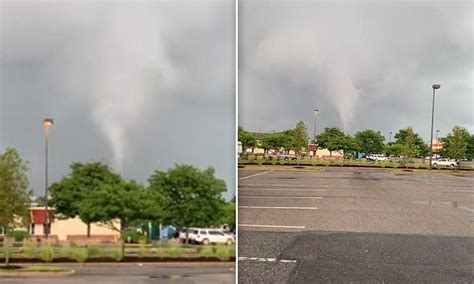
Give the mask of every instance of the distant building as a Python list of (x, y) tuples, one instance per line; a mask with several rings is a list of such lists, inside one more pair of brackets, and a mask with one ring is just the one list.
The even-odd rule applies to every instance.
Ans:
[[(335, 160), (343, 158), (343, 151), (333, 151), (332, 153), (328, 150), (319, 148), (317, 145), (309, 143), (306, 152), (309, 158), (328, 159), (335, 159)], [(254, 137), (256, 138), (256, 146), (254, 147), (249, 146), (243, 149), (243, 153), (248, 154), (263, 154), (274, 153), (275, 151), (274, 149), (266, 150), (261, 147), (261, 143), (260, 138), (269, 133), (254, 133)], [(285, 152), (292, 155), (296, 153), (292, 150), (286, 151), (282, 148), (277, 151), (281, 152)]]
[[(57, 241), (63, 241), (82, 242), (87, 240), (87, 225), (78, 218), (69, 218), (65, 219), (57, 218), (54, 209), (47, 209), (50, 213), (50, 232), (48, 238)], [(29, 214), (27, 230), (32, 240), (42, 240), (45, 234), (46, 212), (45, 207), (29, 207)], [(117, 242), (120, 238), (120, 233), (104, 225), (97, 223), (92, 223), (90, 230), (90, 239), (88, 240), (99, 242)], [(0, 229), (0, 240), (5, 233), (2, 227)], [(119, 226), (118, 222), (116, 222), (115, 226)]]
[[(433, 150), (434, 152), (438, 152), (442, 150), (443, 146), (443, 142), (437, 139), (433, 139), (432, 142), (433, 146)], [(431, 147), (431, 145), (428, 145), (428, 147)]]

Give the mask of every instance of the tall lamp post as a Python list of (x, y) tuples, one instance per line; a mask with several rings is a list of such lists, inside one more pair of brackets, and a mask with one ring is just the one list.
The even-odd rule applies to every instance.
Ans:
[(43, 121), (43, 126), (45, 138), (45, 215), (44, 234), (46, 239), (50, 233), (50, 218), (48, 210), (48, 186), (49, 188), (48, 181), (48, 139), (50, 130), (53, 124), (53, 119), (51, 118), (45, 118)]
[(436, 130), (436, 140), (438, 140), (438, 135), (440, 131), (441, 130)]
[(319, 112), (318, 108), (317, 110), (316, 108), (314, 111), (314, 128), (313, 135), (315, 141), (316, 137), (316, 125), (317, 121), (316, 119), (317, 115)]
[(433, 84), (432, 87), (433, 91), (432, 108), (432, 115), (431, 126), (430, 145), (430, 150), (429, 167), (430, 171), (432, 167), (433, 143), (433, 133), (434, 119), (434, 115), (435, 97), (435, 91), (436, 89), (440, 89), (440, 85), (438, 84)]

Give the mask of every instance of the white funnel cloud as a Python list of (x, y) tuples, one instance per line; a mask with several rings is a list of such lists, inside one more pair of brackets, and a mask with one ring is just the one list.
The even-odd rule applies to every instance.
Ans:
[(145, 5), (110, 5), (102, 25), (97, 35), (96, 47), (92, 72), (92, 78), (90, 93), (90, 97), (94, 119), (108, 140), (113, 156), (113, 165), (118, 170), (122, 170), (131, 138), (130, 130), (144, 122), (144, 113), (147, 103), (151, 96), (158, 95), (159, 90), (171, 86), (175, 80), (176, 76), (175, 71), (166, 55), (166, 51), (160, 40), (161, 26), (159, 12)]
[(361, 43), (361, 32), (355, 32), (351, 34), (341, 31), (345, 28), (334, 25), (330, 27), (334, 32), (328, 34), (325, 27), (317, 24), (323, 21), (312, 19), (305, 23), (289, 24), (282, 28), (271, 30), (260, 42), (257, 46), (254, 54), (251, 58), (250, 66), (261, 73), (277, 74), (280, 76), (289, 78), (292, 85), (299, 86), (312, 85), (315, 90), (315, 95), (326, 96), (338, 112), (341, 125), (345, 130), (349, 129), (352, 120), (363, 90), (358, 88), (356, 82), (367, 78), (366, 76), (372, 68), (373, 62), (368, 55), (370, 48)]

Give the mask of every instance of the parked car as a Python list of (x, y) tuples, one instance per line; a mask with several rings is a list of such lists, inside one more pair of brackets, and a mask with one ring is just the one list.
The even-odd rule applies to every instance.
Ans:
[(294, 154), (276, 153), (273, 153), (265, 155), (265, 158), (272, 160), (273, 159), (292, 160), (297, 160), (297, 156)]
[(455, 166), (459, 163), (456, 160), (452, 159), (440, 159), (432, 161), (433, 166), (434, 165), (451, 166)]
[(233, 235), (229, 234), (225, 234), (222, 230), (214, 229), (199, 229), (198, 228), (197, 233), (194, 237), (193, 241), (196, 243), (205, 244), (203, 245), (214, 244), (222, 244), (231, 245), (235, 243), (235, 238)]
[(179, 234), (179, 238), (182, 244), (186, 242), (186, 231), (188, 231), (188, 239), (189, 243), (193, 243), (196, 235), (197, 235), (198, 229), (196, 228), (190, 228), (186, 229), (182, 229)]
[(367, 155), (366, 158), (368, 161), (383, 161), (387, 160), (387, 157), (385, 155), (377, 154), (370, 154), (372, 155)]

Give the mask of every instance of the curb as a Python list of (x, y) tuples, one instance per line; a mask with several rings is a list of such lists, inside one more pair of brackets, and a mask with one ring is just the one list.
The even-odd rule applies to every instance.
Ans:
[(12, 272), (0, 272), (0, 278), (9, 278), (30, 277), (56, 277), (67, 276), (76, 274), (76, 271), (73, 269), (69, 271), (59, 272), (38, 272), (28, 271), (22, 272), (18, 271)]

